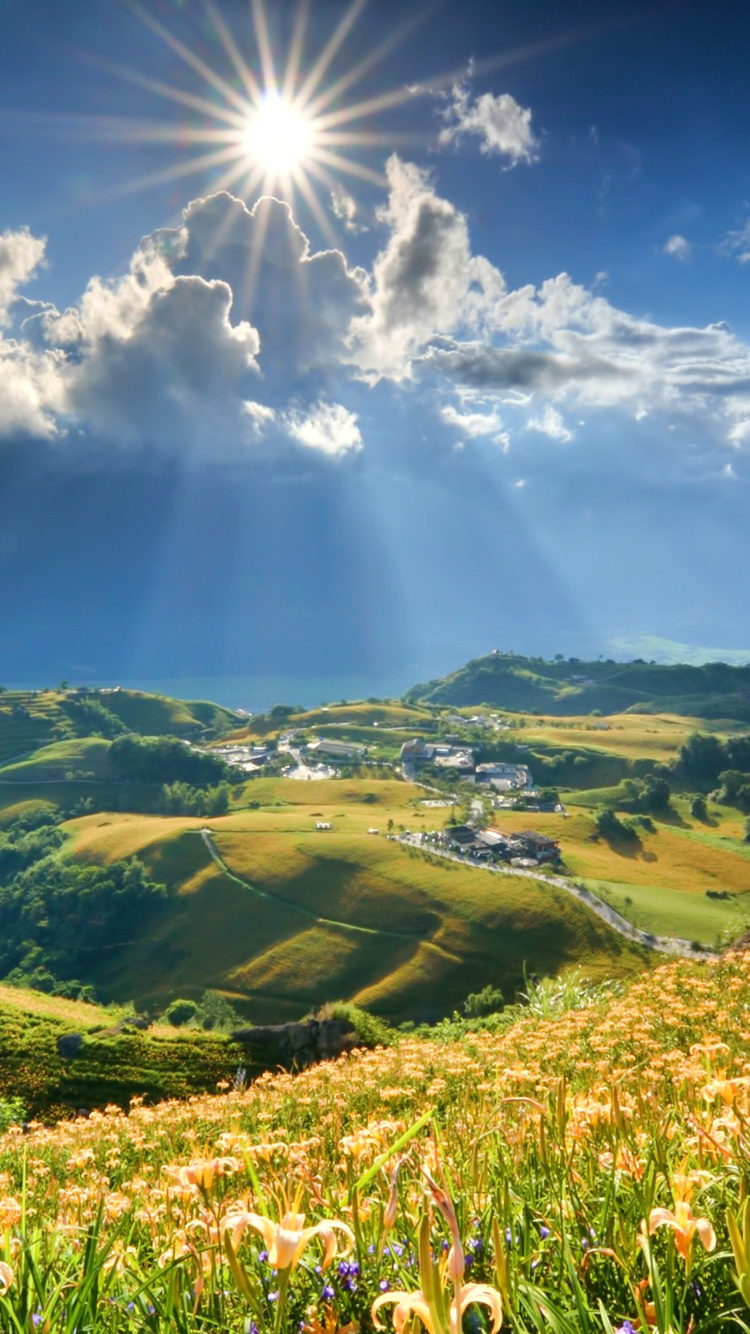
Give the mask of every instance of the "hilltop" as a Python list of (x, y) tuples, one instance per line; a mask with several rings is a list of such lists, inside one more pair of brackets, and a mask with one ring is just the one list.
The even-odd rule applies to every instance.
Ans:
[(539, 711), (555, 715), (582, 715), (598, 709), (603, 715), (631, 711), (750, 722), (750, 665), (734, 666), (719, 662), (697, 666), (681, 664), (667, 665), (643, 661), (619, 662), (612, 660), (583, 661), (576, 658), (547, 660), (497, 651), (472, 661), (451, 674), (413, 687), (404, 697), (407, 703), (466, 707), (486, 705), (525, 712)]

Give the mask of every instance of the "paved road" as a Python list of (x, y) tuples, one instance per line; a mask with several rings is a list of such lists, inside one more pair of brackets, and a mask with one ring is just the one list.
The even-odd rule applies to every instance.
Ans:
[(704, 948), (694, 949), (690, 941), (674, 937), (662, 937), (640, 930), (592, 892), (560, 876), (520, 868), (483, 864), (431, 844), (424, 846), (417, 835), (406, 833), (399, 835), (391, 835), (392, 839), (431, 855), (441, 856), (479, 871), (529, 878), (561, 889), (586, 904), (589, 909), (624, 937), (653, 951), (673, 956), (686, 957), (701, 960), (714, 959), (718, 957), (713, 951)]

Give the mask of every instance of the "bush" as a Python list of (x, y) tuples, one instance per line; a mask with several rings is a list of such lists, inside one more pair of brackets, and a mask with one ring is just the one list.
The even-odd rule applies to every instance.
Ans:
[(503, 1007), (504, 1001), (502, 991), (488, 984), (478, 992), (469, 994), (464, 1002), (463, 1009), (465, 1015), (469, 1018), (476, 1018), (501, 1011)]
[(198, 1013), (198, 1004), (192, 999), (175, 999), (167, 1008), (163, 1016), (173, 1027), (180, 1027), (195, 1019)]
[(706, 821), (708, 817), (708, 812), (707, 803), (705, 797), (701, 795), (696, 795), (693, 799), (690, 806), (690, 812), (692, 817), (701, 821)]
[(349, 1021), (364, 1045), (371, 1048), (391, 1045), (394, 1039), (394, 1032), (387, 1023), (363, 1008), (351, 1002), (339, 1001), (330, 1003), (318, 1010), (315, 1017), (319, 1019), (335, 1019)]

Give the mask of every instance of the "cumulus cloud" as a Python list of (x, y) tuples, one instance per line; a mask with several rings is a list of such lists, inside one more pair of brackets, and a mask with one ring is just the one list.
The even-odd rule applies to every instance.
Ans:
[(363, 447), (363, 440), (358, 425), (358, 416), (340, 404), (319, 402), (307, 414), (296, 410), (286, 413), (285, 424), (289, 435), (300, 444), (310, 449), (336, 457), (359, 452)]
[(444, 126), (439, 135), (440, 145), (453, 145), (469, 135), (478, 138), (481, 153), (503, 157), (510, 168), (521, 162), (533, 162), (538, 155), (539, 144), (531, 126), (532, 114), (530, 109), (524, 108), (509, 94), (494, 95), (487, 92), (474, 99), (465, 83), (457, 83), (452, 87), (451, 101), (441, 112)]
[(6, 326), (9, 322), (8, 309), (20, 288), (34, 276), (43, 262), (46, 248), (46, 239), (32, 236), (28, 229), (24, 228), (17, 231), (6, 231), (0, 235), (0, 325)]
[(366, 274), (359, 268), (350, 269), (341, 250), (312, 251), (308, 239), (295, 221), (288, 203), (263, 196), (251, 210), (233, 196), (224, 192), (192, 202), (183, 214), (183, 226), (175, 232), (160, 232), (153, 241), (176, 253), (169, 266), (175, 275), (197, 274), (227, 283), (232, 292), (235, 318), (250, 321), (259, 333), (261, 344), (261, 367), (265, 380), (288, 394), (298, 380), (315, 373), (324, 374), (341, 360), (351, 319), (365, 310)]
[(750, 449), (750, 348), (723, 322), (700, 328), (662, 325), (651, 318), (618, 309), (600, 292), (562, 273), (539, 284), (509, 288), (500, 270), (472, 249), (466, 216), (438, 192), (430, 173), (393, 155), (387, 165), (389, 196), (378, 217), (384, 232), (370, 272), (351, 267), (341, 249), (314, 251), (284, 202), (264, 197), (252, 208), (224, 193), (191, 203), (177, 228), (155, 232), (137, 247), (128, 271), (112, 281), (93, 277), (78, 303), (66, 311), (25, 297), (18, 290), (44, 262), (44, 242), (23, 231), (1, 237), (0, 288), (7, 323), (0, 335), (0, 434), (78, 435), (216, 454), (251, 450), (265, 458), (302, 449), (341, 460), (364, 448), (358, 417), (347, 404), (352, 381), (372, 384), (383, 379), (434, 394), (444, 425), (464, 440), (485, 439), (507, 449), (506, 409), (523, 408), (526, 428), (563, 443), (573, 437), (565, 418), (579, 407), (621, 411), (630, 421), (659, 413), (696, 424), (726, 447)]
[(70, 410), (103, 434), (116, 437), (127, 443), (152, 441), (199, 446), (216, 430), (229, 437), (241, 418), (247, 393), (258, 374), (259, 336), (248, 322), (231, 323), (232, 292), (226, 283), (195, 276), (176, 278), (152, 292), (130, 327), (125, 330), (117, 321), (118, 301), (104, 303), (114, 318), (112, 326), (95, 324), (96, 334), (86, 333), (86, 355), (70, 367), (67, 374)]
[(526, 424), (526, 429), (540, 433), (555, 441), (562, 443), (569, 443), (573, 438), (573, 434), (566, 425), (562, 416), (551, 404), (546, 404), (540, 417), (530, 418)]
[(673, 234), (666, 242), (663, 248), (663, 253), (683, 261), (687, 260), (690, 256), (692, 252), (692, 247), (690, 242), (684, 237), (678, 234)]
[(461, 324), (476, 325), (478, 313), (505, 291), (502, 276), (487, 260), (472, 258), (466, 217), (448, 201), (437, 196), (428, 173), (394, 155), (386, 163), (390, 198), (378, 217), (390, 230), (389, 239), (374, 261), (368, 313), (351, 321), (351, 341), (354, 359), (361, 368), (373, 376), (386, 375), (396, 380), (410, 377), (412, 359), (435, 334), (447, 334)]

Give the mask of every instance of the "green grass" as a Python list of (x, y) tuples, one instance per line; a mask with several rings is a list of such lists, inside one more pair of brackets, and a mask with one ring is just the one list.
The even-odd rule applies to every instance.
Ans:
[(82, 771), (104, 779), (110, 776), (108, 757), (110, 742), (101, 738), (92, 737), (57, 742), (39, 749), (26, 760), (0, 768), (0, 781), (13, 783), (48, 781), (54, 782), (64, 779), (67, 772)]
[(674, 936), (712, 946), (728, 937), (737, 938), (750, 920), (750, 904), (744, 904), (742, 899), (716, 900), (697, 894), (692, 894), (654, 884), (632, 884), (614, 881), (600, 881), (589, 879), (584, 883), (640, 929), (659, 935)]

